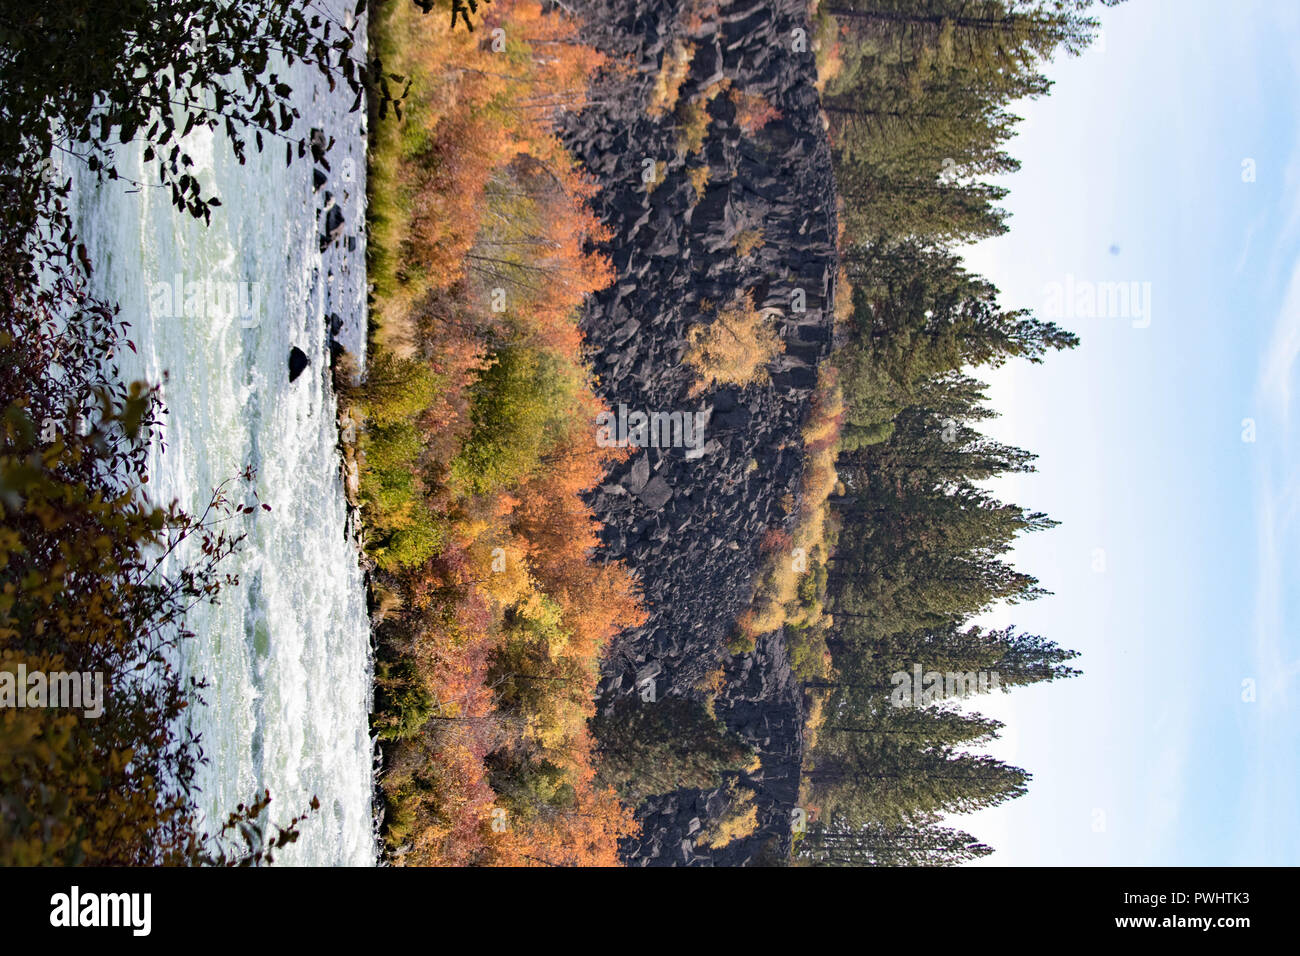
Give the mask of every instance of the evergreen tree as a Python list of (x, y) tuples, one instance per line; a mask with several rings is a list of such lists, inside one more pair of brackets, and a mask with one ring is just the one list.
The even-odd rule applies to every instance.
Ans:
[(856, 826), (838, 820), (828, 823), (814, 823), (800, 843), (800, 855), (813, 865), (834, 866), (952, 866), (988, 855), (994, 851), (967, 833), (956, 829), (931, 825), (918, 826), (869, 823)]
[(601, 750), (600, 774), (603, 781), (615, 787), (623, 799), (634, 804), (648, 796), (686, 788), (708, 788), (717, 786), (726, 771), (743, 769), (754, 757), (751, 748), (708, 713), (698, 701), (673, 696), (648, 703), (630, 695), (619, 700), (612, 708), (592, 719), (591, 726)]

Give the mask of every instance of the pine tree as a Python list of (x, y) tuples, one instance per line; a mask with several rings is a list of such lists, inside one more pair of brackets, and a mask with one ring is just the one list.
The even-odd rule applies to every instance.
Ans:
[(742, 769), (753, 757), (751, 749), (706, 712), (699, 702), (674, 696), (647, 703), (629, 695), (592, 720), (592, 730), (598, 740), (602, 757), (600, 773), (603, 782), (615, 787), (623, 798), (633, 804), (650, 795), (686, 788), (707, 788), (719, 785), (723, 772)]
[(956, 829), (931, 825), (916, 826), (869, 823), (856, 826), (839, 820), (812, 824), (800, 844), (800, 855), (812, 865), (827, 866), (951, 866), (989, 855), (993, 850), (967, 833)]

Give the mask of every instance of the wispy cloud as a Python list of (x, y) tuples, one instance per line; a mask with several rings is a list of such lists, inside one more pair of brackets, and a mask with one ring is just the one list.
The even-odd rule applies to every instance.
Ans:
[(1265, 353), (1256, 388), (1256, 398), (1260, 405), (1275, 414), (1285, 429), (1289, 432), (1294, 368), (1300, 353), (1300, 259), (1293, 266), (1281, 307), (1275, 320), (1268, 348)]
[[(1258, 426), (1254, 483), (1255, 548), (1252, 666), (1257, 695), (1242, 724), (1246, 776), (1241, 791), (1251, 814), (1241, 822), (1240, 857), (1249, 864), (1293, 862), (1296, 839), (1294, 827), (1278, 831), (1278, 820), (1294, 813), (1296, 730), (1294, 692), (1300, 676), (1300, 655), (1294, 640), (1288, 581), (1300, 552), (1296, 532), (1300, 503), (1300, 460), (1291, 423), (1300, 344), (1300, 258), (1292, 251), (1291, 271), (1260, 365), (1254, 396)], [(1289, 223), (1300, 217), (1299, 199)], [(1286, 193), (1300, 197), (1300, 183)], [(1293, 155), (1292, 168), (1300, 164)]]

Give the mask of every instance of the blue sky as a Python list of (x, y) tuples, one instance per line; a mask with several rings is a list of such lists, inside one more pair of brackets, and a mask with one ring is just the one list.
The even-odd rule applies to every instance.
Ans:
[(1010, 147), (1023, 169), (1008, 179), (1011, 232), (968, 250), (967, 261), (1001, 287), (1006, 305), (1046, 311), (1051, 283), (1149, 282), (1150, 320), (1100, 315), (1059, 320), (1082, 336), (1078, 350), (985, 375), (1001, 418), (989, 429), (996, 437), (1039, 453), (1038, 473), (997, 483), (1005, 498), (1051, 514), (1062, 526), (1024, 539), (1013, 557), (1055, 595), (988, 615), (989, 623), (1012, 623), (1082, 652), (1083, 677), (982, 700), (980, 709), (1010, 724), (992, 752), (1034, 772), (1028, 796), (957, 822), (998, 849), (987, 864), (1300, 864), (1296, 782), (1300, 603), (1294, 592), (1300, 450), (1300, 141), (1300, 5), (1280, 0), (1222, 4), (1201, 0), (1134, 0), (1101, 12), (1103, 39), (1081, 57), (1052, 63), (1053, 93), (1018, 109), (1025, 120)]

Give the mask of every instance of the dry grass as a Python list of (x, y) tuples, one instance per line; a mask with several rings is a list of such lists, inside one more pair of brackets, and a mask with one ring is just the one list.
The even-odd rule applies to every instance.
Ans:
[(834, 318), (837, 326), (845, 327), (852, 315), (853, 306), (852, 301), (852, 287), (845, 268), (841, 265), (839, 271), (836, 286), (836, 298), (834, 312)]
[(765, 245), (765, 237), (761, 228), (751, 227), (743, 230), (736, 237), (736, 253), (742, 258), (747, 257), (757, 250)]
[(697, 202), (702, 199), (706, 190), (710, 177), (710, 168), (706, 165), (691, 168), (687, 174), (688, 179), (695, 193), (695, 198)]
[[(789, 624), (798, 627), (801, 633), (817, 633), (826, 621), (818, 600), (799, 601), (799, 589), (805, 575), (824, 562), (829, 553), (830, 512), (827, 501), (838, 482), (835, 466), (844, 409), (843, 398), (832, 368), (824, 367), (802, 437), (805, 459), (799, 498), (800, 510), (793, 533), (770, 532), (765, 539), (766, 564), (757, 581), (753, 600), (738, 622), (732, 653), (752, 651), (757, 637)], [(802, 669), (823, 670), (829, 663), (817, 647), (801, 649)]]
[(755, 308), (752, 292), (739, 294), (729, 305), (719, 310), (712, 322), (695, 326), (688, 333), (684, 362), (694, 368), (697, 378), (690, 394), (697, 395), (716, 384), (726, 384), (744, 386), (767, 381), (767, 364), (784, 349), (784, 344), (777, 334), (772, 317), (768, 311)]
[(701, 151), (706, 138), (710, 119), (707, 102), (699, 99), (686, 102), (678, 111), (677, 151), (680, 156), (693, 155)]
[(704, 833), (697, 842), (702, 846), (710, 848), (721, 848), (737, 840), (752, 835), (758, 827), (757, 814), (753, 791), (745, 791), (740, 793), (733, 799), (724, 816)]
[(676, 115), (677, 119), (677, 141), (676, 148), (679, 156), (683, 157), (697, 154), (701, 151), (708, 134), (708, 130), (711, 119), (708, 109), (713, 99), (732, 88), (729, 78), (714, 83), (679, 105)]
[(665, 116), (676, 107), (681, 86), (689, 70), (695, 51), (694, 45), (677, 39), (665, 53), (651, 90), (650, 100), (646, 110), (654, 118)]
[(813, 36), (811, 42), (811, 48), (814, 53), (817, 71), (817, 78), (814, 85), (819, 94), (824, 92), (826, 85), (842, 72), (844, 65), (839, 34), (839, 25), (830, 13), (821, 14), (818, 9), (821, 4), (815, 0), (810, 6), (809, 19), (813, 27)]
[(644, 186), (647, 194), (652, 194), (666, 180), (667, 166), (666, 161), (660, 160), (655, 161), (654, 172), (652, 178), (644, 180)]

